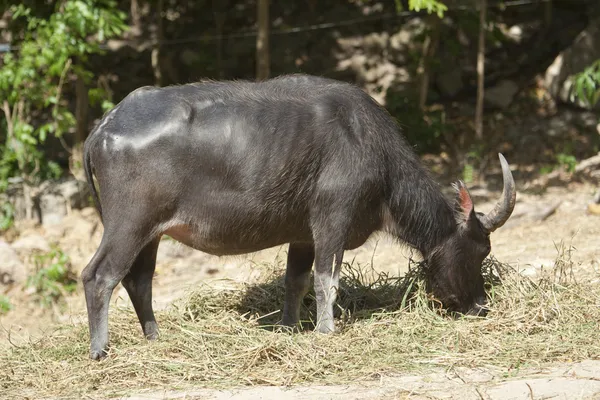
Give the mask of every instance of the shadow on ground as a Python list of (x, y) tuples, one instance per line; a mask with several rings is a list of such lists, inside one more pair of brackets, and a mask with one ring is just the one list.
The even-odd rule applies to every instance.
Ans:
[[(339, 292), (334, 312), (335, 318), (345, 325), (357, 320), (374, 318), (377, 314), (395, 312), (409, 312), (419, 307), (428, 307), (446, 315), (441, 308), (440, 303), (426, 292), (426, 264), (409, 260), (408, 272), (404, 276), (398, 277), (382, 272), (378, 272), (371, 268), (344, 263), (341, 275)], [(249, 318), (255, 318), (262, 328), (274, 329), (280, 319), (285, 296), (284, 273), (280, 271), (265, 282), (246, 286), (239, 300), (233, 304), (233, 309)], [(316, 318), (316, 302), (311, 278), (311, 289), (304, 299), (301, 309), (301, 320), (302, 330), (314, 330)], [(501, 283), (501, 270), (505, 267), (492, 257), (484, 261), (483, 272), (487, 288)]]

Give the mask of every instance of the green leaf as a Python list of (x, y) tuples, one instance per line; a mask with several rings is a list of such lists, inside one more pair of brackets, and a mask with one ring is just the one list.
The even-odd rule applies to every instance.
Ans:
[[(55, 3), (54, 12), (42, 18), (36, 16), (37, 10), (22, 4), (10, 6), (12, 21), (20, 20), (19, 31), (14, 34), (20, 41), (20, 52), (4, 54), (0, 70), (0, 98), (7, 101), (12, 109), (20, 101), (23, 105), (20, 122), (15, 125), (15, 134), (8, 143), (0, 144), (0, 190), (6, 187), (5, 182), (8, 177), (21, 175), (34, 179), (52, 175), (59, 176), (62, 172), (56, 163), (46, 162), (43, 150), (37, 148), (38, 143), (46, 141), (50, 136), (59, 136), (73, 128), (77, 122), (68, 108), (60, 105), (61, 101), (57, 89), (67, 61), (75, 56), (79, 61), (75, 72), (88, 84), (92, 82), (93, 75), (85, 65), (88, 55), (102, 53), (97, 42), (110, 39), (126, 29), (126, 14), (118, 10), (117, 1), (63, 0)], [(99, 90), (89, 96), (95, 98), (95, 102), (106, 108), (112, 108), (108, 93)], [(37, 122), (43, 115), (52, 115), (52, 121)], [(40, 166), (37, 177), (31, 176), (36, 166)]]
[(410, 9), (418, 12), (422, 9), (426, 9), (429, 14), (433, 13), (437, 14), (439, 18), (443, 18), (444, 11), (447, 11), (447, 6), (437, 0), (409, 0), (409, 7)]
[(107, 112), (113, 108), (115, 107), (114, 103), (108, 100), (104, 100), (101, 105), (103, 112)]
[(577, 99), (591, 106), (595, 106), (598, 102), (600, 89), (600, 60), (597, 61), (580, 73), (572, 77), (573, 81), (573, 85), (571, 89), (570, 99), (573, 100)]
[(45, 104), (45, 105), (54, 104), (56, 104), (58, 100), (56, 96), (50, 96), (46, 99)]

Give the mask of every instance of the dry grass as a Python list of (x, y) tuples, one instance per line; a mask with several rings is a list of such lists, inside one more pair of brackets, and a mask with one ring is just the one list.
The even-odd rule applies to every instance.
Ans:
[[(561, 246), (555, 266), (535, 282), (492, 258), (485, 261), (485, 275), (488, 283), (492, 310), (487, 318), (466, 317), (455, 319), (441, 313), (423, 290), (422, 265), (413, 263), (409, 273), (403, 278), (388, 277), (363, 268), (346, 265), (339, 301), (340, 326), (337, 335), (326, 336), (310, 332), (292, 333), (270, 328), (278, 318), (283, 299), (282, 278), (277, 274), (266, 282), (237, 289), (219, 290), (203, 287), (167, 311), (157, 314), (162, 336), (157, 342), (149, 343), (142, 339), (136, 317), (130, 309), (118, 309), (111, 313), (110, 324), (112, 349), (109, 358), (100, 362), (88, 361), (88, 326), (81, 324), (69, 325), (39, 341), (20, 347), (11, 346), (0, 354), (0, 390), (5, 398), (68, 398), (121, 396), (127, 393), (155, 388), (228, 387), (243, 385), (286, 385), (302, 383), (344, 383), (391, 373), (423, 370), (435, 367), (495, 365), (507, 369), (555, 362), (600, 357), (600, 285), (576, 281), (570, 271), (570, 251)], [(308, 297), (303, 311), (306, 329), (310, 331), (314, 302)]]

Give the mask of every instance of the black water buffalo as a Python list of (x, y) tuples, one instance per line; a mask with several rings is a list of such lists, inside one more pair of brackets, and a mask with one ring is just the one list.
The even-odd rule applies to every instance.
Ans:
[[(317, 331), (334, 332), (333, 308), (344, 250), (360, 247), (375, 231), (385, 231), (420, 251), (428, 263), (430, 291), (450, 310), (465, 313), (484, 313), (485, 295), (481, 264), (490, 251), (489, 234), (507, 221), (515, 205), (515, 186), (508, 164), (500, 154), (505, 189), (499, 202), (487, 216), (475, 212), (468, 190), (461, 181), (456, 184), (457, 194), (455, 202), (446, 199), (405, 140), (393, 118), (367, 94), (354, 85), (307, 75), (291, 75), (260, 82), (206, 82), (161, 88), (145, 87), (134, 91), (103, 117), (84, 144), (84, 166), (104, 228), (101, 244), (83, 274), (91, 340), (91, 359), (103, 358), (108, 347), (108, 307), (113, 288), (121, 281), (132, 301), (146, 337), (157, 338), (158, 330), (152, 307), (152, 280), (160, 237), (165, 233), (188, 246), (215, 255), (238, 255), (289, 243), (282, 325), (296, 325), (301, 302), (308, 289), (311, 266), (315, 263), (314, 285), (317, 302)], [(95, 174), (100, 195), (92, 181)]]

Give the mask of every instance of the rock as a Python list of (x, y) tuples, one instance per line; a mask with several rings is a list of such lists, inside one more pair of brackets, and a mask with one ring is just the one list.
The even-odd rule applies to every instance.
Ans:
[(14, 249), (7, 243), (0, 239), (0, 284), (4, 284), (4, 285), (24, 282), (26, 278), (26, 273), (24, 264), (21, 261)]
[(62, 224), (56, 224), (49, 226), (45, 227), (43, 231), (44, 236), (49, 242), (53, 242), (55, 243), (61, 240), (65, 235), (67, 231), (66, 227)]
[(389, 34), (385, 32), (381, 33), (372, 33), (364, 37), (363, 43), (363, 47), (367, 53), (379, 54), (385, 49), (387, 48), (389, 41)]
[(96, 223), (85, 219), (79, 218), (73, 218), (73, 222), (70, 222), (68, 226), (71, 228), (70, 235), (81, 238), (88, 239), (90, 238), (96, 228)]
[(82, 217), (87, 219), (92, 218), (99, 218), (99, 216), (97, 210), (93, 207), (86, 207), (81, 210), (81, 215)]
[(39, 251), (46, 252), (50, 251), (50, 246), (47, 241), (44, 237), (38, 234), (30, 234), (30, 235), (18, 238), (17, 240), (12, 243), (12, 248), (19, 251), (29, 251), (27, 252), (35, 251)]
[(60, 223), (65, 216), (69, 215), (73, 209), (79, 209), (87, 206), (87, 196), (89, 193), (87, 183), (72, 179), (56, 184), (51, 184), (40, 196), (39, 208), (41, 212), (41, 221), (44, 226), (47, 226)]
[(7, 202), (11, 204), (14, 213), (13, 217), (15, 221), (18, 221), (26, 219), (27, 211), (27, 206), (23, 195), (22, 186), (20, 183), (9, 183), (8, 187), (5, 194), (0, 194), (0, 202), (4, 203)]
[(341, 37), (337, 39), (337, 42), (340, 48), (345, 51), (353, 51), (360, 48), (362, 44), (362, 37), (356, 36), (351, 36), (349, 37)]
[(367, 57), (363, 54), (356, 54), (346, 59), (342, 60), (338, 62), (337, 69), (341, 71), (350, 70), (354, 72), (358, 75), (364, 75), (366, 71), (365, 66), (367, 62)]
[(485, 90), (485, 102), (490, 106), (502, 109), (504, 109), (510, 105), (513, 100), (519, 89), (518, 85), (514, 82), (509, 80), (504, 80), (499, 82), (496, 86)]
[(32, 198), (33, 204), (29, 205), (25, 200), (23, 183), (20, 179), (10, 183), (5, 197), (0, 197), (0, 201), (6, 201), (10, 202), (14, 209), (14, 217), (15, 221), (20, 221), (27, 218), (28, 210), (32, 217), (45, 226), (49, 226), (59, 223), (65, 216), (70, 214), (72, 210), (79, 209), (88, 206), (89, 189), (87, 183), (71, 178), (59, 182), (47, 181), (43, 182), (40, 186), (31, 188)]
[(41, 221), (44, 226), (47, 226), (59, 224), (66, 215), (65, 202), (64, 198), (58, 195), (52, 194), (46, 194), (48, 195), (43, 195), (40, 201), (40, 209), (42, 210), (42, 214)]
[[(97, 226), (98, 222), (87, 218), (83, 218), (80, 212), (76, 211), (64, 218), (59, 226), (62, 228), (62, 233), (61, 240), (79, 244), (90, 240), (92, 235), (98, 227)], [(54, 225), (45, 229), (47, 237), (49, 232), (59, 232)]]
[(61, 183), (57, 186), (57, 191), (61, 196), (65, 198), (68, 203), (69, 207), (76, 209), (80, 209), (88, 205), (87, 198), (89, 194), (89, 188), (87, 182), (72, 179)]
[(568, 104), (572, 104), (587, 109), (591, 108), (588, 105), (578, 100), (571, 101), (570, 94), (572, 83), (572, 76), (583, 71), (595, 61), (600, 59), (600, 18), (594, 18), (590, 23), (587, 28), (578, 35), (574, 42), (557, 56), (552, 64), (547, 68), (544, 78), (544, 85), (552, 96), (556, 99)]
[(367, 82), (374, 82), (384, 78), (389, 77), (393, 78), (395, 74), (397, 69), (395, 65), (389, 62), (383, 62), (377, 65), (370, 69), (365, 73), (364, 78)]
[(58, 247), (68, 254), (75, 272), (80, 273), (88, 263), (92, 256), (96, 251), (99, 245), (103, 231), (102, 226), (97, 219), (88, 219), (82, 217), (82, 213), (76, 210), (70, 215), (64, 218), (58, 226), (63, 228), (61, 236), (56, 236), (61, 232), (54, 226), (45, 228), (46, 233), (45, 236), (53, 243), (57, 243)]

